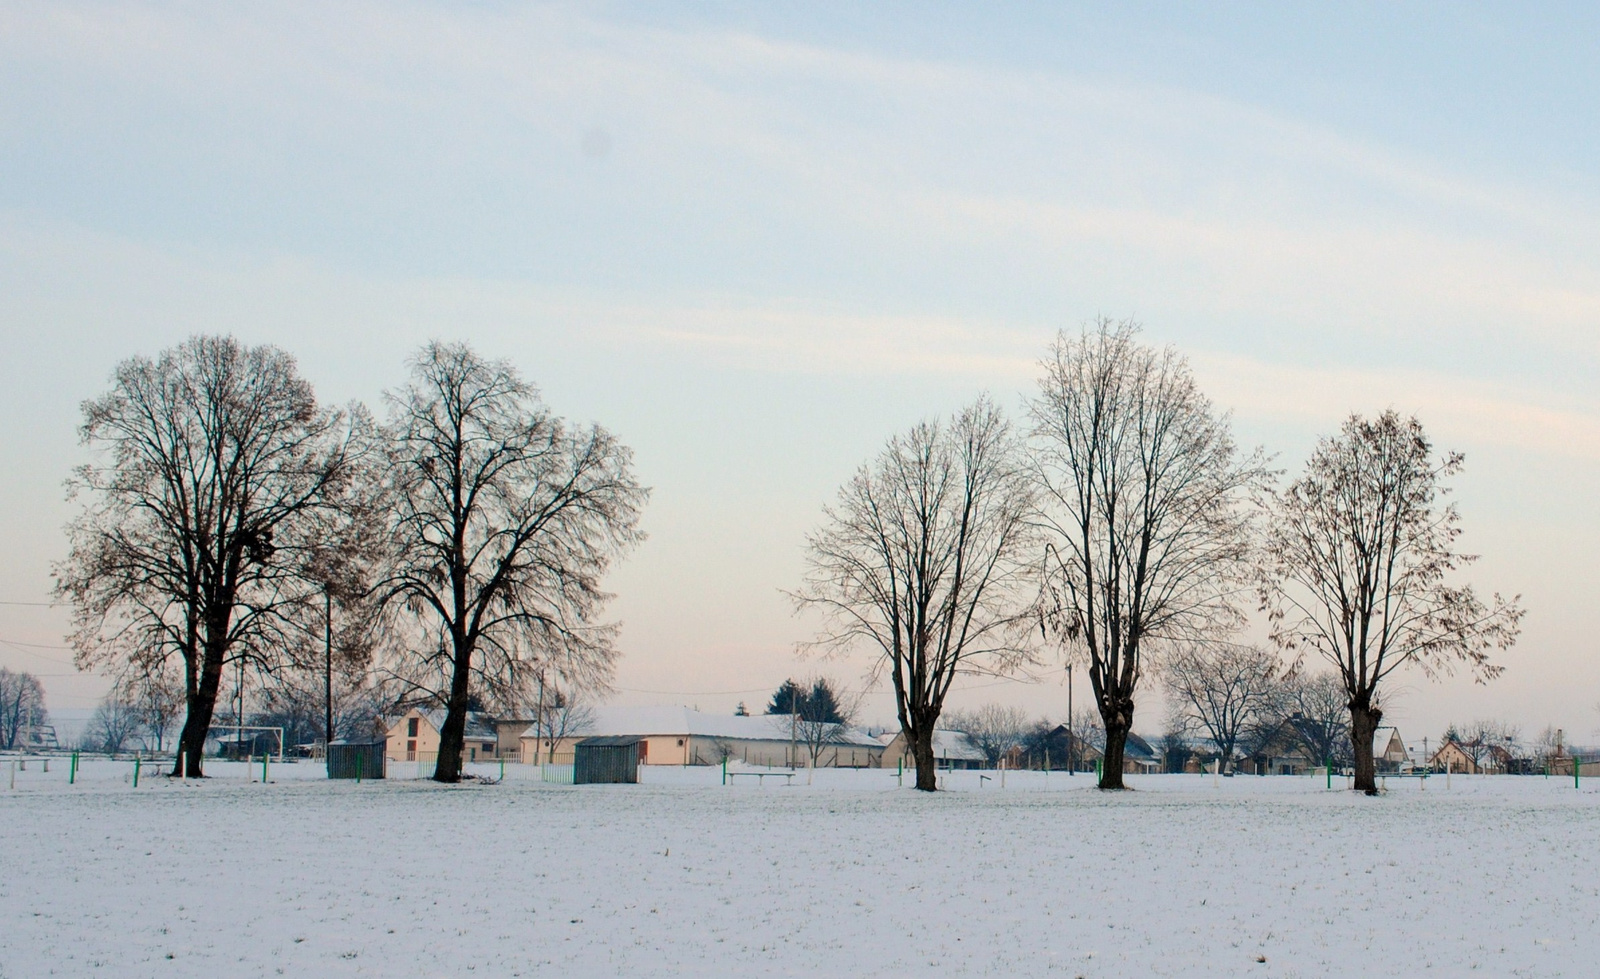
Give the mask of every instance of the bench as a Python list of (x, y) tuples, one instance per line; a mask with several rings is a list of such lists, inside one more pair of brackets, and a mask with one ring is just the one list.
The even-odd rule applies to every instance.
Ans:
[(787, 784), (791, 784), (796, 773), (792, 772), (728, 772), (727, 777), (730, 781), (740, 777), (755, 777), (758, 781), (758, 786), (762, 785), (766, 777), (780, 777), (785, 779)]

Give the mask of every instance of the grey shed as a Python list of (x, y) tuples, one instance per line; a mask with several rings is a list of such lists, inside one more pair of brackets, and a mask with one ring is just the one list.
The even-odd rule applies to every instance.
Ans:
[(573, 784), (622, 783), (638, 783), (639, 743), (643, 739), (636, 736), (597, 736), (578, 741), (575, 746)]
[(358, 742), (336, 740), (327, 746), (327, 770), (329, 779), (381, 779), (385, 778), (386, 741)]

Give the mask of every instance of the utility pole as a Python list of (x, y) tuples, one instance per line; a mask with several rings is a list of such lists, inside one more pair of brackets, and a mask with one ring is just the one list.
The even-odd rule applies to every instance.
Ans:
[(1068, 754), (1069, 775), (1076, 775), (1076, 756), (1074, 750), (1074, 726), (1075, 722), (1073, 714), (1073, 666), (1069, 663), (1066, 668), (1068, 683), (1069, 714), (1067, 722)]
[(325, 746), (331, 744), (334, 737), (332, 699), (331, 658), (331, 592), (329, 583), (324, 583), (325, 609)]
[(237, 704), (236, 723), (236, 738), (235, 751), (237, 755), (237, 748), (242, 746), (243, 713), (244, 697), (244, 658), (242, 654), (238, 659)]

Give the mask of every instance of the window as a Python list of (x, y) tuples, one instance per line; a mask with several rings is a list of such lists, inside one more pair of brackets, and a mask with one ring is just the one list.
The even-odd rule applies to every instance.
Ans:
[(413, 738), (418, 737), (419, 725), (419, 719), (414, 717), (408, 720), (407, 732), (407, 736)]
[(684, 746), (685, 741), (680, 737), (677, 741), (677, 746), (681, 747)]
[(406, 757), (406, 761), (416, 761), (416, 740), (407, 740)]

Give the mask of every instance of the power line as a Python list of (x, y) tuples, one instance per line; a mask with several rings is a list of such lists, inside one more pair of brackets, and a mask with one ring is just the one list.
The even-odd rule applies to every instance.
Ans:
[(46, 602), (0, 601), (0, 605), (7, 606), (46, 607), (61, 607), (60, 603)]
[(70, 650), (72, 647), (65, 646), (57, 644), (44, 644), (32, 643), (9, 639), (0, 637), (0, 642), (4, 642), (13, 645), (36, 648), (51, 649)]

